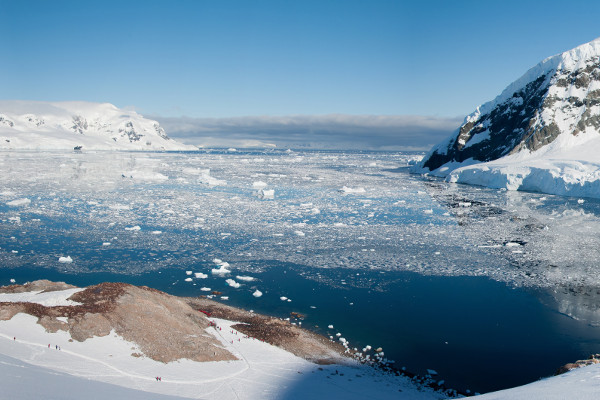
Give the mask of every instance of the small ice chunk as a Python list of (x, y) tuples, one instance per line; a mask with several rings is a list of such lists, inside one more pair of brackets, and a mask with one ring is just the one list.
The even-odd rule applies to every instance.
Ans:
[(230, 298), (227, 296), (221, 296), (220, 298), (223, 300), (227, 300)]
[(16, 207), (29, 205), (31, 202), (31, 200), (27, 198), (20, 198), (22, 199), (17, 199), (10, 201), (6, 203), (9, 207), (10, 206)]
[(206, 292), (213, 290), (211, 288), (207, 287), (203, 287), (199, 290), (203, 291), (207, 291)]
[(193, 279), (191, 278), (186, 278), (185, 281), (188, 282), (192, 282)]
[(295, 231), (294, 232), (294, 233), (296, 236), (303, 237), (305, 236), (305, 233), (301, 231), (297, 231), (299, 230)]
[(579, 199), (577, 200), (578, 204), (582, 204), (586, 201), (583, 199)]
[(367, 191), (362, 187), (352, 188), (345, 186), (343, 186), (339, 191), (345, 194), (366, 193), (365, 192)]
[(193, 271), (185, 271), (186, 275), (192, 275)]
[(249, 276), (236, 276), (237, 279), (242, 281), (251, 282), (249, 281), (254, 281), (256, 278)]
[(157, 235), (162, 234), (162, 231), (158, 230), (153, 231), (151, 232), (152, 234)]
[(255, 290), (252, 295), (257, 298), (262, 296), (264, 294), (259, 290)]
[(281, 296), (280, 299), (282, 301), (286, 301), (289, 299), (287, 297), (283, 296)]
[(253, 188), (256, 189), (262, 189), (266, 187), (267, 185), (268, 184), (262, 181), (256, 181), (254, 182), (253, 183)]
[(197, 273), (194, 274), (196, 278), (200, 279), (204, 279), (208, 278), (208, 275), (206, 274), (197, 272)]
[(423, 211), (425, 215), (426, 214), (433, 214), (433, 210), (432, 209), (428, 209)]
[(15, 279), (10, 279), (10, 283), (14, 283), (12, 284), (16, 283), (16, 280)]
[(112, 244), (109, 242), (104, 242), (103, 241), (102, 246), (109, 246)]
[(63, 257), (65, 256), (60, 256), (58, 260), (59, 263), (66, 263), (64, 264), (72, 263), (73, 261), (73, 259), (69, 256)]
[(521, 246), (521, 244), (516, 242), (508, 242), (504, 245), (507, 247), (517, 247)]
[(227, 279), (226, 282), (229, 286), (235, 288), (239, 288), (241, 286), (240, 283), (239, 283), (232, 279)]
[(261, 199), (274, 199), (274, 192), (276, 192), (272, 189), (260, 189), (257, 193), (257, 197)]
[(230, 273), (231, 271), (226, 267), (230, 267), (229, 263), (228, 263), (216, 258), (212, 261), (220, 267), (217, 269), (213, 269), (211, 270), (212, 274), (217, 275), (225, 275)]
[(140, 231), (141, 229), (141, 227), (137, 225), (136, 226), (130, 227), (125, 227), (125, 230), (130, 231)]
[(328, 325), (329, 330), (330, 329), (334, 329), (334, 326), (332, 325)]
[(223, 264), (220, 268), (211, 270), (211, 273), (215, 275), (225, 275), (230, 273), (231, 271), (223, 266)]

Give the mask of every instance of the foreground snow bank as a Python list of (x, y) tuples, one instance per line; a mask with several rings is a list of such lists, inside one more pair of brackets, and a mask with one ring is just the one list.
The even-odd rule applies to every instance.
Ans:
[(573, 370), (564, 374), (535, 382), (527, 385), (477, 396), (472, 398), (480, 400), (552, 400), (575, 399), (582, 400), (591, 399), (598, 399), (600, 391), (600, 364), (593, 365)]
[[(9, 398), (51, 398), (48, 391), (63, 389), (60, 399), (79, 399), (83, 390), (97, 390), (102, 392), (95, 398), (172, 398), (177, 395), (184, 398), (237, 399), (327, 399), (334, 398), (357, 399), (396, 399), (401, 391), (403, 399), (438, 399), (443, 396), (427, 389), (418, 389), (408, 378), (385, 375), (371, 368), (357, 364), (318, 366), (281, 349), (244, 335), (232, 328), (233, 322), (213, 318), (216, 327), (207, 328), (207, 334), (216, 336), (223, 346), (237, 357), (238, 361), (198, 362), (182, 359), (176, 362), (162, 363), (140, 355), (139, 347), (113, 332), (106, 336), (89, 339), (83, 342), (72, 341), (67, 331), (48, 332), (37, 323), (37, 318), (26, 314), (17, 314), (9, 321), (0, 321), (0, 360), (9, 360), (4, 364), (0, 362), (0, 375), (11, 376), (18, 367), (18, 375), (11, 384), (3, 387), (3, 394)], [(154, 393), (146, 397), (130, 393), (132, 389)], [(45, 384), (51, 375), (53, 382), (49, 389)], [(22, 385), (28, 385), (25, 391), (21, 391)]]

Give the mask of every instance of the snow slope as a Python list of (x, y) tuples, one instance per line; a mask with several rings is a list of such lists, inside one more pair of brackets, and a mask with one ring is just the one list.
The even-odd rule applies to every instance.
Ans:
[(477, 108), (448, 139), (434, 147), (411, 171), (446, 177), (448, 181), (516, 190), (526, 190), (573, 196), (600, 197), (600, 174), (597, 155), (600, 151), (600, 38), (566, 52), (549, 58), (531, 69), (519, 79), (510, 85), (495, 99)]
[[(102, 337), (96, 336), (81, 342), (72, 339), (67, 331), (50, 332), (37, 323), (38, 317), (19, 312), (9, 320), (0, 321), (0, 377), (11, 377), (9, 384), (4, 378), (0, 397), (15, 399), (43, 398), (73, 400), (83, 398), (82, 393), (93, 390), (95, 398), (169, 399), (174, 398), (214, 399), (327, 399), (334, 398), (357, 399), (396, 399), (401, 391), (403, 399), (441, 399), (444, 395), (425, 388), (420, 388), (408, 378), (387, 374), (349, 360), (347, 365), (317, 365), (281, 349), (245, 335), (233, 329), (234, 322), (212, 318), (214, 325), (206, 329), (206, 334), (216, 337), (224, 348), (238, 358), (234, 361), (197, 362), (186, 359), (165, 363), (145, 357), (137, 344), (126, 340), (113, 331)], [(64, 304), (74, 290), (52, 292), (52, 304)], [(6, 295), (3, 301), (24, 301), (23, 293)], [(36, 298), (42, 302), (48, 299)]]
[(158, 122), (146, 119), (134, 111), (122, 110), (109, 103), (71, 102), (0, 101), (0, 149), (42, 149), (46, 150), (65, 149), (72, 149), (76, 146), (81, 146), (85, 149), (104, 150), (193, 150), (197, 147), (181, 144), (169, 138)]
[(600, 392), (600, 364), (593, 365), (573, 370), (565, 374), (542, 380), (526, 385), (473, 397), (473, 399), (482, 400), (561, 400), (568, 399), (589, 400), (598, 399)]

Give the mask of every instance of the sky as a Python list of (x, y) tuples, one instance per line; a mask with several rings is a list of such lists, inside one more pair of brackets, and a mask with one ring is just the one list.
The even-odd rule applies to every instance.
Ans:
[[(80, 100), (111, 103), (159, 120), (172, 136), (200, 142), (210, 135), (216, 142), (229, 137), (233, 143), (285, 139), (289, 120), (298, 141), (303, 132), (324, 136), (335, 131), (329, 141), (358, 140), (357, 146), (365, 145), (370, 132), (380, 139), (376, 147), (427, 147), (447, 136), (479, 105), (494, 98), (501, 90), (543, 59), (600, 37), (596, 16), (600, 15), (600, 3), (587, 1), (454, 1), (304, 0), (300, 1), (224, 0), (65, 1), (0, 0), (0, 71), (3, 81), (0, 98), (47, 101)], [(343, 131), (353, 122), (358, 124), (352, 134)]]

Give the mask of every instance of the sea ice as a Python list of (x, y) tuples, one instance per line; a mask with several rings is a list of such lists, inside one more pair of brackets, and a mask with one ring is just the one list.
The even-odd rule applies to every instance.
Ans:
[(258, 289), (254, 291), (252, 295), (257, 298), (262, 296), (264, 294), (259, 290)]
[(238, 288), (242, 285), (241, 284), (232, 279), (227, 279), (226, 282), (229, 286), (234, 288)]
[(7, 202), (6, 205), (16, 207), (28, 205), (31, 203), (31, 200), (27, 198), (20, 198), (22, 199), (18, 199)]

